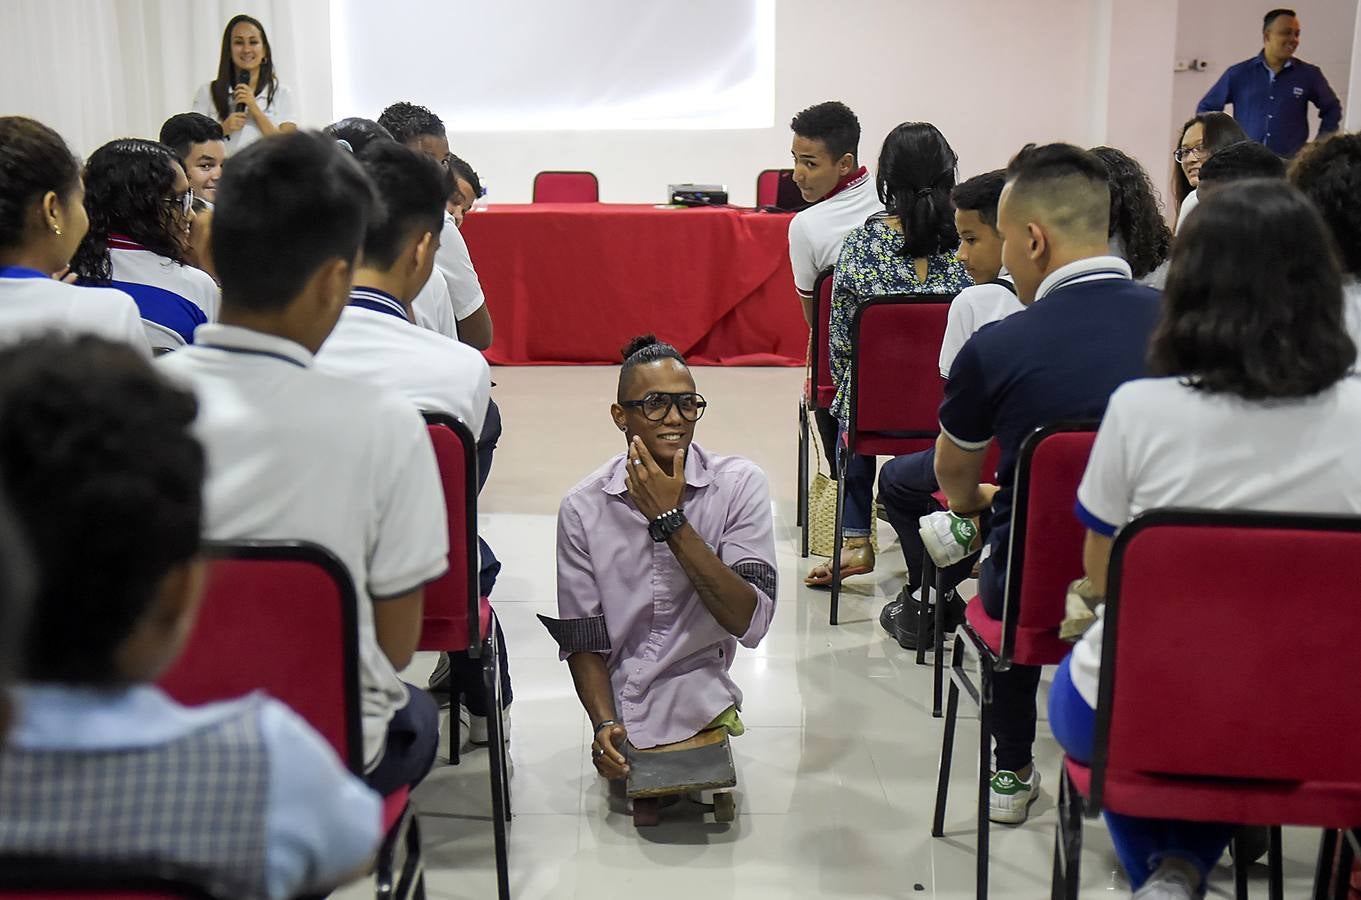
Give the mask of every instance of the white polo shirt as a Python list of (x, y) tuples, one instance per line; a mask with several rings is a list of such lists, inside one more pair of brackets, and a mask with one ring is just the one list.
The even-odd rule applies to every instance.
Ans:
[(1192, 189), (1183, 200), (1178, 213), (1177, 222), (1173, 233), (1180, 233), (1189, 215), (1199, 203), (1198, 189)]
[[(1348, 333), (1357, 347), (1359, 356), (1361, 353), (1361, 281), (1354, 276), (1347, 276), (1343, 282), (1344, 298), (1344, 319)], [(1361, 356), (1358, 357), (1357, 370), (1361, 372)]]
[(447, 522), (440, 479), (424, 422), (411, 402), (392, 391), (315, 370), (311, 353), (293, 341), (233, 326), (205, 325), (198, 331), (195, 344), (156, 360), (166, 374), (192, 387), (201, 407), (193, 429), (206, 450), (205, 537), (224, 540), (267, 539), (310, 540), (334, 552), (352, 575), (358, 597), (364, 756), (369, 771), (380, 762), (390, 716), (408, 701), (406, 688), (377, 642), (373, 605), (426, 584), (447, 571)]
[[(1216, 509), (1353, 514), (1361, 513), (1361, 455), (1355, 451), (1356, 434), (1361, 434), (1361, 379), (1345, 378), (1321, 394), (1305, 399), (1252, 402), (1228, 395), (1199, 392), (1173, 378), (1140, 379), (1121, 386), (1112, 395), (1077, 494), (1079, 518), (1092, 530), (1111, 537), (1136, 515), (1148, 509), (1171, 506)], [(1087, 703), (1096, 708), (1104, 619), (1099, 619), (1074, 648), (1070, 665), (1072, 682)]]
[(111, 238), (109, 250), (113, 281), (151, 285), (181, 296), (198, 306), (210, 323), (217, 321), (221, 290), (211, 276), (196, 267), (185, 265), (146, 249), (128, 249), (129, 245)]
[[(954, 359), (969, 337), (985, 324), (1001, 320), (1025, 308), (1014, 291), (994, 283), (985, 283), (964, 289), (951, 301), (939, 358), (939, 369), (942, 377), (948, 378)], [(1004, 267), (997, 278), (1010, 283), (1014, 281)]]
[[(296, 104), (289, 88), (278, 84), (271, 103), (267, 88), (255, 96), (263, 114), (277, 127), (287, 122), (297, 123), (299, 118)], [(260, 139), (263, 135), (253, 117), (247, 112), (245, 126), (239, 131), (225, 138), (225, 152), (228, 157)], [(193, 111), (201, 113), (217, 121), (222, 122), (212, 98), (212, 82), (201, 85), (195, 95), (192, 107)], [(228, 111), (234, 111), (236, 104), (228, 103)]]
[(798, 213), (791, 219), (788, 234), (790, 259), (797, 291), (805, 299), (812, 299), (817, 277), (822, 272), (835, 266), (845, 237), (853, 230), (864, 224), (869, 217), (884, 210), (873, 179), (864, 166), (822, 199)]
[(481, 434), (489, 401), (490, 369), (480, 352), (452, 338), (427, 330), (408, 320), (402, 304), (395, 297), (375, 289), (356, 287), (336, 326), (316, 357), (316, 368), (321, 371), (390, 389), (402, 394), (422, 411), (449, 413), (465, 421), (475, 438)]
[(445, 276), (455, 320), (462, 321), (470, 316), (485, 304), (485, 298), (465, 241), (452, 216), (446, 212), (441, 235), (441, 244), (436, 253), (436, 267)]
[(415, 322), (421, 327), (456, 340), (458, 336), (451, 298), (449, 293), (447, 280), (439, 269), (435, 267), (430, 277), (412, 302), (412, 306)]
[(126, 343), (148, 358), (152, 356), (137, 305), (126, 293), (111, 288), (79, 287), (56, 280), (37, 270), (18, 267), (2, 267), (0, 271), (0, 342), (9, 343), (51, 331), (69, 335), (90, 334)]

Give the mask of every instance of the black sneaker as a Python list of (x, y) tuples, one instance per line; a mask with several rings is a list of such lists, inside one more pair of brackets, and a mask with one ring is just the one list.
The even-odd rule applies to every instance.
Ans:
[[(935, 643), (934, 636), (935, 614), (934, 606), (922, 607), (919, 591), (905, 597), (906, 585), (899, 597), (901, 611), (896, 620), (892, 634), (903, 649), (915, 652), (917, 648), (919, 616), (924, 614), (930, 617), (927, 627), (927, 649), (932, 649)], [(963, 619), (962, 610), (962, 603), (956, 591), (952, 590), (945, 595), (946, 606), (944, 619), (945, 637), (947, 642)]]
[(449, 706), (451, 702), (452, 683), (451, 674), (451, 663), (447, 653), (440, 653), (437, 664), (429, 679), (427, 689), (435, 698), (441, 708)]

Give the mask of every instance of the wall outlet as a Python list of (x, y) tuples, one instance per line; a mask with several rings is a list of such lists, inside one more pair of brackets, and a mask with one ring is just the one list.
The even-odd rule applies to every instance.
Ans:
[(1174, 65), (1174, 72), (1185, 72), (1189, 71), (1202, 72), (1208, 70), (1210, 64), (1208, 60), (1194, 59), (1187, 60), (1177, 60)]

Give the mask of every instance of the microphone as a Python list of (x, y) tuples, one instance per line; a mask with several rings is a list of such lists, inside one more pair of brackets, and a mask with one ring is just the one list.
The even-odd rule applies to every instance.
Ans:
[[(242, 71), (237, 74), (236, 85), (249, 84), (250, 79), (250, 75), (248, 71)], [(237, 103), (235, 106), (235, 112), (243, 114), (246, 110), (246, 103)]]

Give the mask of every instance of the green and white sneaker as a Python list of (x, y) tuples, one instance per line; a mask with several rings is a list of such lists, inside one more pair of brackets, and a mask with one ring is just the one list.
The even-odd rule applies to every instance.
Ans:
[(919, 532), (926, 550), (938, 568), (944, 568), (961, 561), (977, 551), (981, 542), (978, 524), (972, 519), (958, 516), (949, 510), (932, 513), (919, 519)]
[(1040, 775), (1037, 768), (1032, 768), (1030, 781), (1022, 781), (1014, 771), (999, 770), (992, 775), (990, 786), (990, 821), (1005, 824), (1020, 824), (1026, 821), (1029, 807), (1039, 797)]

